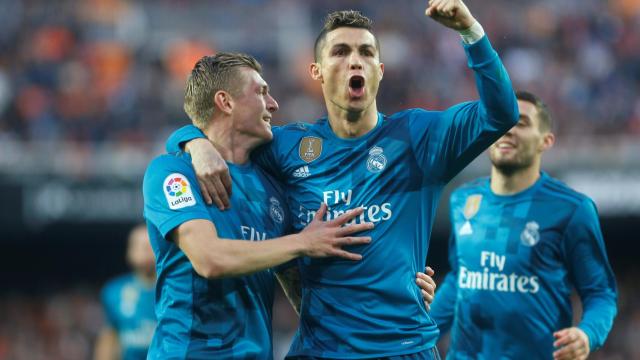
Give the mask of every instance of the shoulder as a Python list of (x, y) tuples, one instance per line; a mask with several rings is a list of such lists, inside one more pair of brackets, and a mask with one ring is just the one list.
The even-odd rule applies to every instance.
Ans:
[(465, 197), (472, 194), (480, 194), (485, 192), (487, 185), (489, 181), (489, 177), (481, 177), (464, 183), (452, 191), (451, 198), (458, 198)]
[(560, 180), (544, 174), (542, 175), (546, 177), (541, 187), (541, 193), (555, 198), (573, 207), (580, 207), (586, 204), (594, 204), (591, 198), (584, 194), (575, 190)]
[(170, 169), (182, 170), (194, 172), (190, 162), (190, 156), (183, 152), (177, 152), (175, 153), (165, 154), (155, 157), (148, 165), (146, 173), (149, 173), (155, 171), (160, 171)]
[(395, 113), (391, 115), (386, 116), (386, 119), (393, 121), (412, 120), (423, 120), (432, 118), (436, 116), (438, 112), (428, 110), (420, 108), (412, 108), (404, 110)]

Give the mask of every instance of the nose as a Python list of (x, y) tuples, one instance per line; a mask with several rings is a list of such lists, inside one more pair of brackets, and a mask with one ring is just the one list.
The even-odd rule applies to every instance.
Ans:
[(268, 96), (267, 105), (267, 110), (271, 113), (272, 113), (276, 112), (279, 108), (279, 106), (276, 100), (270, 95)]
[(349, 58), (349, 64), (350, 70), (362, 70), (363, 66), (362, 67), (362, 62), (359, 54), (355, 51), (353, 52), (352, 52)]

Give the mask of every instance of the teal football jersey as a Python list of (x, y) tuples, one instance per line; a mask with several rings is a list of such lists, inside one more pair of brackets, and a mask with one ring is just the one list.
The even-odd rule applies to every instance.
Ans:
[(262, 170), (251, 163), (242, 166), (229, 164), (233, 189), (230, 210), (220, 211), (214, 206), (206, 206), (201, 196), (189, 154), (177, 153), (157, 157), (149, 166), (144, 178), (144, 215), (147, 221), (152, 246), (155, 253), (158, 273), (156, 310), (158, 324), (149, 353), (149, 359), (272, 359), (271, 321), (275, 281), (272, 268), (246, 276), (209, 280), (197, 274), (188, 258), (170, 238), (171, 231), (184, 222), (195, 219), (205, 219), (213, 222), (219, 237), (241, 241), (263, 241), (283, 235), (289, 226), (284, 199), (278, 184)]
[(572, 326), (572, 310), (570, 298), (572, 287), (576, 288), (583, 302), (584, 314), (579, 326), (589, 337), (592, 351), (603, 345), (616, 313), (616, 286), (614, 276), (609, 265), (595, 207), (590, 199), (544, 173), (532, 187), (514, 195), (502, 196), (492, 193), (488, 178), (479, 179), (463, 186), (452, 193), (450, 203), (452, 230), (449, 253), (451, 270), (438, 290), (430, 312), (443, 332), (451, 331), (451, 340), (447, 359), (551, 359), (554, 348), (553, 332)]
[(111, 280), (103, 287), (101, 295), (102, 303), (108, 324), (117, 334), (121, 350), (121, 359), (126, 360), (146, 359), (148, 350), (156, 325), (154, 309), (154, 302), (155, 286), (144, 283), (133, 274), (126, 274)]
[[(485, 38), (472, 45), (465, 45), (469, 65), (475, 72), (480, 101), (462, 103), (443, 111), (411, 109), (388, 116), (379, 113), (376, 127), (359, 138), (345, 139), (336, 136), (326, 117), (311, 124), (297, 123), (274, 129), (274, 141), (253, 153), (255, 162), (283, 183), (295, 230), (302, 230), (311, 220), (322, 201), (330, 207), (326, 219), (332, 219), (352, 208), (363, 207), (366, 211), (353, 222), (372, 221), (377, 227), (364, 234), (372, 236), (372, 244), (347, 248), (363, 255), (363, 260), (355, 262), (335, 258), (321, 259), (301, 258), (298, 262), (301, 268), (303, 293), (300, 325), (288, 356), (308, 356), (345, 359), (413, 354), (432, 348), (438, 336), (438, 329), (426, 310), (415, 280), (415, 273), (424, 269), (435, 210), (443, 188), (452, 177), (518, 121), (517, 104), (509, 78), (498, 56)], [(179, 130), (168, 139), (167, 148), (171, 151), (179, 148), (180, 143), (203, 135), (192, 125)]]

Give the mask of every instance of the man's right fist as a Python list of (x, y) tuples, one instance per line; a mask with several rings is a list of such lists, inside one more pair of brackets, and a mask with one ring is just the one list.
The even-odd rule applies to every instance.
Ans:
[(476, 21), (465, 4), (460, 0), (430, 0), (426, 9), (425, 14), (445, 26), (458, 31), (469, 29)]

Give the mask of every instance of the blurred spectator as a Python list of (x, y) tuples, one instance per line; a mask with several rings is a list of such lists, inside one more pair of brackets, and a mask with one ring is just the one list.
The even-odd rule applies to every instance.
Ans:
[(107, 321), (103, 327), (96, 342), (94, 356), (94, 360), (113, 360), (118, 359), (129, 360), (146, 359), (148, 350), (156, 325), (156, 321), (154, 309), (155, 283), (156, 276), (155, 267), (155, 260), (145, 225), (141, 224), (133, 228), (129, 236), (127, 250), (127, 260), (134, 272), (120, 276), (108, 282), (102, 290), (102, 302)]

